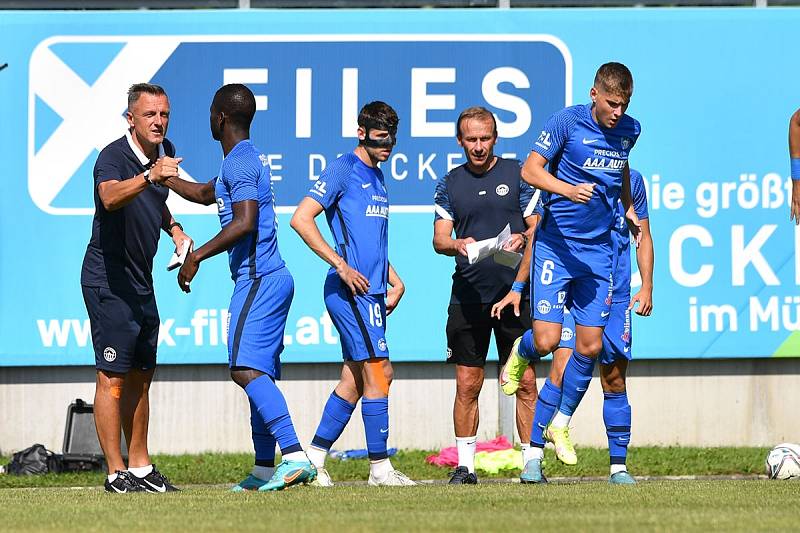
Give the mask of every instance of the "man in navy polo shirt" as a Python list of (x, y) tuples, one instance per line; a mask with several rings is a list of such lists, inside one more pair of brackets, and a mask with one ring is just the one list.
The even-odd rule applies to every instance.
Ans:
[[(149, 390), (156, 364), (156, 351), (160, 322), (153, 289), (152, 268), (161, 229), (170, 235), (176, 247), (188, 237), (172, 216), (166, 204), (169, 189), (158, 185), (170, 177), (177, 176), (180, 158), (175, 158), (175, 146), (165, 138), (170, 116), (169, 100), (162, 87), (141, 82), (128, 90), (127, 133), (101, 150), (94, 168), (94, 199), (96, 210), (93, 220), (91, 238), (84, 258), (81, 275), (82, 292), (90, 320), (97, 372), (94, 412), (98, 437), (108, 465), (108, 476), (104, 490), (114, 493), (141, 492), (162, 492), (178, 490), (151, 463), (147, 446), (147, 432), (149, 420)], [(121, 427), (128, 443), (129, 469), (123, 462), (120, 447)]]
[[(513, 289), (522, 294), (525, 283), (513, 284), (517, 270), (499, 264), (489, 257), (470, 266), (467, 257), (466, 244), (496, 236), (509, 223), (513, 238), (507, 247), (512, 251), (522, 251), (528, 235), (538, 222), (538, 216), (534, 211), (540, 194), (520, 179), (520, 161), (496, 157), (492, 151), (498, 136), (493, 114), (483, 107), (471, 107), (462, 112), (457, 123), (457, 140), (464, 150), (467, 162), (448, 173), (436, 186), (433, 248), (437, 253), (456, 257), (456, 263), (446, 329), (449, 362), (456, 364), (456, 394), (453, 414), (459, 463), (450, 480), (450, 484), (475, 484), (474, 461), (478, 423), (478, 398), (484, 379), (484, 369), (491, 335), (493, 330), (501, 365), (506, 361), (515, 340), (530, 327), (528, 298), (523, 298), (521, 306), (501, 312), (498, 319), (491, 316), (491, 307)], [(527, 442), (530, 433), (536, 394), (535, 374), (530, 366), (521, 382), (517, 394), (517, 428), (522, 442)], [(523, 448), (524, 461), (528, 450)]]

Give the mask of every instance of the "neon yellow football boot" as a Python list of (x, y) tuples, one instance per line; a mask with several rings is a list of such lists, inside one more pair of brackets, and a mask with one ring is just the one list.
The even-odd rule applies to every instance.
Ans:
[(575, 449), (569, 438), (569, 427), (555, 428), (550, 425), (548, 425), (544, 432), (544, 436), (546, 440), (554, 445), (557, 458), (566, 465), (575, 465), (578, 461)]
[(502, 369), (500, 377), (501, 388), (504, 394), (509, 395), (513, 395), (517, 392), (519, 385), (524, 373), (529, 365), (529, 361), (520, 355), (518, 349), (522, 336), (514, 341), (508, 358)]

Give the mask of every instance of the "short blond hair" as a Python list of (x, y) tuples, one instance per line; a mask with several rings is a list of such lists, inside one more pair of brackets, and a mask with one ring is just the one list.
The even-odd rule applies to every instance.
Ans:
[(459, 138), (462, 136), (461, 127), (462, 122), (466, 120), (476, 119), (480, 120), (491, 121), (493, 125), (493, 133), (496, 138), (497, 134), (497, 126), (495, 117), (489, 110), (481, 106), (473, 106), (462, 111), (457, 120), (457, 135)]

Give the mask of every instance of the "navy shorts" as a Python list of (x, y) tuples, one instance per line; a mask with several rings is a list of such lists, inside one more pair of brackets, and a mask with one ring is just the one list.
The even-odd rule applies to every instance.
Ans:
[(255, 279), (244, 279), (236, 282), (229, 309), (228, 348), (229, 362), (230, 368), (250, 368), (261, 371), (275, 379), (280, 379), (280, 356), (284, 348), (284, 335), (289, 311), (294, 293), (294, 281), (287, 268), (283, 268), (272, 274)]
[(492, 332), (493, 331), (500, 365), (504, 365), (510, 353), (514, 341), (530, 328), (530, 309), (528, 300), (523, 300), (520, 305), (520, 317), (516, 316), (510, 306), (504, 309), (499, 320), (490, 316), (492, 304), (450, 304), (448, 308), (448, 318), (446, 327), (447, 343), (447, 362), (469, 367), (485, 367)]
[(156, 367), (156, 352), (160, 322), (154, 294), (117, 293), (107, 288), (82, 286), (82, 291), (90, 322), (97, 369), (117, 373), (127, 373), (130, 369), (147, 370)]
[(336, 274), (327, 276), (324, 287), (324, 299), (327, 310), (336, 329), (339, 334), (343, 359), (347, 361), (361, 361), (378, 358), (389, 358), (389, 352), (385, 337), (386, 325), (386, 313), (385, 298), (384, 294), (362, 295), (353, 295), (349, 288), (342, 283)]

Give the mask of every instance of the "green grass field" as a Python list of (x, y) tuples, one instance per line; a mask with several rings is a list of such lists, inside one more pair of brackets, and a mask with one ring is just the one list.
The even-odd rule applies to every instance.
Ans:
[[(193, 456), (156, 456), (157, 466), (185, 491), (165, 495), (137, 494), (119, 497), (101, 492), (102, 474), (69, 474), (26, 477), (0, 476), (0, 530), (108, 531), (116, 528), (173, 531), (299, 530), (318, 531), (429, 531), (612, 530), (616, 531), (651, 530), (757, 531), (796, 530), (800, 482), (751, 479), (646, 480), (633, 487), (610, 486), (604, 481), (608, 470), (606, 450), (580, 449), (580, 464), (574, 468), (558, 465), (548, 451), (547, 473), (553, 480), (562, 477), (600, 478), (595, 481), (557, 481), (543, 487), (500, 482), (517, 476), (517, 471), (502, 472), (496, 476), (482, 475), (483, 485), (452, 487), (443, 484), (449, 470), (424, 464), (425, 452), (404, 452), (392, 459), (395, 466), (415, 478), (441, 481), (416, 487), (374, 489), (363, 484), (369, 469), (366, 460), (328, 461), (329, 471), (336, 481), (349, 481), (331, 489), (299, 487), (279, 493), (229, 493), (226, 488), (247, 474), (252, 458), (245, 454), (209, 454)], [(637, 476), (753, 476), (763, 474), (764, 449), (754, 448), (632, 448), (628, 465)]]
[(400, 488), (372, 488), (364, 486), (341, 486), (330, 489), (300, 487), (278, 493), (230, 493), (221, 488), (202, 487), (166, 495), (138, 494), (121, 497), (105, 494), (98, 489), (77, 490), (64, 488), (16, 489), (0, 490), (2, 529), (25, 530), (88, 531), (140, 530), (155, 531), (237, 531), (253, 529), (283, 531), (508, 531), (630, 531), (639, 530), (768, 531), (796, 529), (799, 482), (746, 481), (674, 481), (644, 482), (634, 487), (610, 486), (603, 482), (549, 484), (545, 486), (494, 483), (475, 486), (432, 485)]

